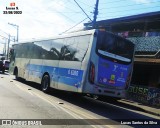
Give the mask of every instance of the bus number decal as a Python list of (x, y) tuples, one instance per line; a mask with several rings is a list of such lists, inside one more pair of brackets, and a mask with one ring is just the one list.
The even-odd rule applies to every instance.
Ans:
[(78, 71), (77, 70), (73, 70), (69, 69), (68, 72), (68, 74), (74, 76), (78, 76)]

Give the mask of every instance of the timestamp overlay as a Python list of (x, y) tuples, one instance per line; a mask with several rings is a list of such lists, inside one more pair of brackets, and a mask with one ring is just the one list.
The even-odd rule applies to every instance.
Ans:
[(7, 7), (6, 5), (4, 12), (3, 10), (3, 14), (22, 14), (22, 12), (16, 4), (17, 3), (14, 2), (10, 3)]

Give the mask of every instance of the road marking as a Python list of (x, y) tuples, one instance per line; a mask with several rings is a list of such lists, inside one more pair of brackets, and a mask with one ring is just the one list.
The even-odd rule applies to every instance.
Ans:
[(29, 91), (29, 92), (33, 97), (33, 93)]
[(28, 91), (28, 89), (24, 88), (23, 88), (18, 84), (14, 83), (17, 87), (23, 91), (27, 92), (33, 96), (34, 95), (35, 95), (40, 98), (44, 100), (49, 103), (58, 110), (60, 111), (59, 106), (54, 104), (48, 100), (47, 100), (40, 95), (34, 92)]
[[(76, 112), (71, 111), (73, 112), (68, 111), (65, 107), (61, 106), (58, 106), (54, 104), (50, 101), (49, 100), (44, 98), (40, 95), (34, 92), (34, 94), (38, 96), (39, 97), (52, 105), (54, 105), (56, 108), (56, 106), (59, 107), (58, 110), (59, 108), (67, 113), (76, 119), (85, 119), (83, 118), (75, 113)], [(97, 125), (96, 127), (93, 125), (91, 125), (92, 127), (97, 128)], [(100, 128), (102, 128), (101, 125)], [(87, 123), (88, 123), (88, 122), (87, 121)]]
[[(95, 117), (88, 114), (82, 111), (77, 109), (75, 111), (73, 107), (65, 106), (64, 105), (65, 108), (70, 110), (71, 111), (75, 113), (83, 116), (87, 118), (85, 119), (94, 119), (92, 120), (97, 119), (99, 118), (95, 118)], [(90, 126), (98, 128), (97, 127), (97, 126), (101, 128), (104, 128), (102, 127), (107, 126), (109, 128), (115, 128), (115, 126), (107, 125), (102, 125), (104, 126), (98, 125), (95, 126), (93, 125)], [(107, 119), (107, 118), (106, 117), (106, 119)]]
[(23, 91), (27, 92), (26, 89), (22, 88), (19, 84), (14, 83), (17, 87)]
[[(77, 110), (74, 109), (74, 108), (67, 105), (59, 106), (55, 104), (53, 104), (53, 101), (52, 101), (45, 99), (49, 97), (45, 97), (45, 98), (36, 92), (34, 92), (28, 91), (28, 88), (27, 88), (23, 86), (23, 87), (18, 84), (14, 82), (14, 83), (17, 87), (23, 91), (27, 92), (32, 95), (35, 95), (43, 100), (47, 102), (53, 106), (57, 109), (60, 110), (60, 109), (64, 111), (69, 114), (76, 119), (85, 119), (83, 118), (84, 117), (86, 117), (86, 119), (96, 119), (95, 117), (88, 114), (80, 110), (75, 109)], [(102, 128), (106, 126), (106, 127), (111, 128), (115, 128), (115, 126), (107, 125), (101, 125), (103, 126), (99, 125), (91, 125), (91, 127), (98, 128), (96, 127)], [(78, 115), (82, 115), (80, 116)], [(82, 116), (83, 116), (82, 118), (81, 116)], [(89, 123), (88, 121), (87, 123)]]
[(58, 110), (60, 111), (60, 107), (58, 105), (54, 104), (50, 101), (46, 99), (40, 95), (34, 92), (33, 91), (34, 95), (35, 95), (40, 98), (49, 103), (53, 106)]
[[(64, 106), (59, 106), (55, 104), (53, 104), (53, 101), (48, 100), (50, 99), (45, 99), (49, 97), (46, 96), (45, 98), (39, 94), (35, 92), (33, 92), (33, 94), (40, 98), (49, 103), (53, 106), (57, 108), (59, 111), (60, 109), (64, 111), (76, 119), (85, 119), (78, 115), (82, 115), (86, 117), (86, 119), (96, 119), (94, 117), (89, 115), (90, 114), (85, 114), (85, 113), (81, 111), (75, 112), (78, 110), (73, 110), (75, 109), (71, 107), (70, 110), (68, 105), (66, 106), (62, 105)], [(96, 125), (96, 126), (92, 125), (91, 124), (92, 127), (97, 128), (97, 126), (100, 127), (98, 128), (102, 128), (104, 127), (100, 126)], [(114, 127), (110, 127), (108, 128), (112, 128)], [(58, 103), (57, 101), (56, 103)]]
[[(67, 113), (76, 119), (85, 119), (83, 118), (75, 113), (75, 111), (73, 114), (73, 111), (71, 112), (67, 110), (67, 109), (62, 106), (58, 106), (59, 108)], [(52, 105), (56, 106), (58, 105), (55, 105), (50, 101), (44, 98), (40, 95), (36, 93), (34, 94), (36, 95), (44, 100)], [(91, 125), (92, 127), (97, 128), (97, 125), (96, 127), (93, 125)], [(101, 126), (100, 128), (102, 128)], [(88, 122), (87, 121), (87, 123), (88, 123)]]
[[(68, 105), (59, 106), (55, 104), (53, 104), (53, 101), (51, 101), (45, 98), (48, 98), (46, 96), (44, 99), (44, 97), (39, 94), (35, 92), (28, 91), (28, 88), (27, 88), (23, 86), (23, 87), (16, 83), (14, 83), (18, 88), (25, 92), (27, 92), (32, 95), (35, 95), (43, 100), (47, 102), (57, 109), (57, 110), (61, 111), (62, 110), (64, 111), (76, 119), (85, 119), (83, 118), (84, 117), (86, 117), (86, 119), (96, 119), (95, 117), (90, 115), (86, 113), (76, 109), (75, 111), (73, 107), (69, 107)], [(97, 125), (96, 126), (92, 125), (91, 125), (91, 127), (97, 128), (97, 126), (100, 128), (104, 128), (102, 127), (106, 125), (101, 126)], [(110, 126), (109, 126), (107, 125), (108, 128), (115, 128)], [(82, 115), (80, 116), (78, 115)], [(81, 116), (82, 116), (83, 116), (82, 118)], [(87, 123), (89, 123), (88, 121)]]

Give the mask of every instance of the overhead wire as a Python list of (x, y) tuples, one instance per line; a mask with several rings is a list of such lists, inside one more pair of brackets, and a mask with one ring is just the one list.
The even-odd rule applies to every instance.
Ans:
[[(149, 7), (145, 8), (133, 9), (131, 10), (133, 11), (134, 9), (134, 11), (137, 10), (135, 11), (145, 9), (153, 8), (153, 7)], [(126, 9), (128, 10), (118, 11), (117, 10), (118, 14), (120, 12), (126, 12), (131, 11), (130, 9)], [(111, 12), (107, 12), (108, 14), (115, 13), (114, 11), (109, 11)], [(155, 7), (154, 8), (159, 7), (160, 7), (160, 6), (153, 6)], [(104, 16), (100, 18), (106, 17), (107, 16)], [(98, 15), (98, 17), (99, 17), (99, 16)]]
[[(8, 38), (4, 36), (0, 35), (0, 37), (2, 37), (8, 40), (9, 38)], [(13, 42), (15, 41), (10, 38), (10, 41), (14, 41)]]
[[(64, 6), (68, 11), (69, 10), (71, 10), (71, 12), (65, 12), (67, 11), (62, 12), (58, 11), (55, 9), (54, 8), (55, 11), (54, 12), (52, 11), (48, 13), (57, 13), (61, 15), (67, 19), (68, 20), (75, 23), (75, 19), (74, 21), (73, 18), (70, 17), (74, 17), (72, 16), (79, 14), (83, 14), (81, 12), (77, 12), (77, 9), (76, 11), (66, 6)], [(70, 16), (66, 15), (67, 13), (72, 14), (72, 13), (75, 15)], [(71, 0), (66, 0), (68, 1), (64, 3), (65, 5), (69, 3), (70, 1)], [(64, 5), (60, 4), (59, 2), (55, 3), (61, 6), (62, 6)], [(77, 7), (75, 4), (76, 3), (71, 2), (73, 6), (74, 5)], [(52, 22), (48, 23), (50, 22), (45, 22), (46, 23), (51, 24), (56, 24), (54, 23), (50, 23)], [(44, 22), (36, 19), (34, 19), (40, 22), (43, 22), (44, 23)], [(41, 13), (43, 13), (42, 11)], [(46, 13), (45, 11), (44, 13)], [(53, 8), (52, 7), (52, 9), (53, 9)], [(89, 18), (89, 17), (88, 16), (88, 18)], [(91, 19), (90, 18), (90, 20), (91, 20)]]
[(76, 0), (74, 0), (77, 5), (83, 12), (88, 18), (88, 20), (89, 18), (91, 22), (92, 20), (91, 19), (81, 6), (79, 4)]
[[(65, 8), (74, 12), (77, 11), (66, 6), (64, 6)], [(67, 0), (67, 1), (65, 4), (64, 2), (65, 5), (70, 2)], [(58, 3), (61, 7), (63, 5), (57, 2), (57, 5)]]
[[(56, 9), (54, 9), (55, 11), (54, 13), (58, 13), (60, 14), (63, 16), (67, 19), (75, 23), (75, 21), (74, 20), (72, 20), (72, 18), (69, 18), (77, 14), (77, 12), (73, 12), (75, 14), (69, 17), (62, 13), (67, 13), (67, 12), (58, 12)], [(45, 24), (56, 24), (51, 22), (40, 21), (42, 20), (36, 19), (34, 18), (34, 20), (35, 20), (42, 23), (45, 23)], [(82, 23), (83, 21), (86, 20), (87, 18), (84, 19), (82, 21), (76, 24), (77, 24), (70, 28), (73, 28), (76, 27), (79, 23)], [(69, 10), (73, 10), (67, 7), (67, 9), (69, 9)], [(59, 4), (61, 6), (63, 5), (59, 3), (56, 3)], [(74, 2), (74, 5), (77, 7)], [(69, 2), (67, 2), (65, 4)], [(66, 8), (66, 6), (64, 6)], [(66, 31), (68, 31), (67, 29)], [(67, 0), (67, 1), (69, 1)], [(60, 24), (58, 23), (58, 24)], [(69, 29), (71, 29), (69, 28)], [(52, 13), (52, 12), (51, 12)], [(80, 13), (80, 12), (79, 12)]]
[(92, 20), (91, 19), (81, 6), (80, 7), (79, 3), (75, 0), (74, 1), (77, 5), (83, 12), (83, 13), (88, 17), (84, 19), (70, 28), (65, 31), (61, 33), (59, 34), (61, 34), (65, 33), (74, 28), (87, 19), (88, 18), (92, 23)]
[[(62, 13), (65, 13), (63, 12), (59, 12), (56, 10), (54, 11), (65, 17), (69, 20), (73, 22), (76, 22), (68, 16)], [(76, 11), (72, 9), (67, 7), (68, 6), (63, 6), (66, 8), (74, 12), (76, 12)], [(58, 5), (62, 6), (62, 3), (61, 5), (58, 1), (57, 4), (60, 4)], [(67, 1), (65, 4), (67, 4), (69, 2)]]
[(6, 39), (9, 39), (7, 37), (0, 35), (2, 37)]
[[(133, 15), (131, 16), (136, 15), (143, 14), (141, 13), (136, 13), (138, 14), (133, 13), (129, 13), (125, 15), (116, 15), (112, 16), (114, 15), (108, 16), (104, 17), (106, 16), (100, 17), (98, 17), (98, 21), (104, 20), (118, 18), (127, 17)], [(150, 13), (150, 12), (149, 11), (149, 13)], [(105, 18), (106, 19), (104, 19), (104, 18)]]
[(80, 24), (87, 19), (88, 19), (88, 17), (84, 19), (73, 26), (61, 33), (59, 35), (63, 34), (74, 28)]
[[(80, 3), (84, 5), (80, 5), (82, 6), (84, 11), (88, 13), (86, 14), (93, 13), (93, 10), (94, 6), (89, 5), (79, 0), (77, 0), (79, 4)], [(77, 7), (77, 3), (76, 5), (75, 2), (72, 0), (66, 0), (70, 2), (71, 5), (72, 3), (72, 5)], [(92, 9), (92, 10), (91, 11), (91, 9)]]
[[(137, 4), (132, 4), (121, 6), (115, 6), (106, 8), (102, 8), (98, 10), (111, 9), (116, 8), (127, 7), (132, 6), (133, 8), (133, 6), (146, 5), (146, 3), (141, 3)], [(156, 3), (160, 2), (160, 1), (156, 2), (151, 2), (153, 3), (151, 4)]]
[(1, 29), (0, 30), (1, 31), (7, 35), (9, 35), (9, 34), (5, 32)]
[(84, 5), (89, 7), (90, 8), (94, 8), (94, 6), (89, 5), (79, 0), (77, 0), (78, 2), (83, 4)]
[(102, 4), (105, 5), (103, 4), (113, 3), (122, 2), (127, 0), (116, 0), (118, 1), (113, 1), (100, 3), (98, 4)]
[[(63, 11), (65, 12), (60, 12), (56, 10), (53, 12), (53, 11), (50, 13), (57, 13), (61, 15), (67, 19), (72, 22), (74, 22), (76, 21), (71, 18), (73, 15), (71, 16), (69, 16), (64, 13), (71, 13), (69, 14), (73, 13), (74, 15), (79, 14), (83, 14), (81, 12), (77, 12), (77, 10), (72, 9), (66, 6), (63, 6), (67, 9), (72, 11), (71, 12), (67, 12)], [(68, 1), (64, 3), (65, 5), (69, 3), (71, 1), (67, 0)], [(63, 5), (58, 2), (57, 3), (57, 4), (61, 6)], [(76, 7), (75, 3), (71, 3), (74, 4)], [(85, 12), (84, 9), (83, 11)], [(87, 13), (86, 12), (86, 14), (87, 14)], [(88, 18), (89, 18), (89, 17), (88, 16)], [(90, 20), (91, 20), (91, 19), (90, 18)]]

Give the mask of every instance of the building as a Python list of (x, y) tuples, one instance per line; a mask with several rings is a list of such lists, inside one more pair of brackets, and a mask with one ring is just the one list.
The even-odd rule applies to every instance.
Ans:
[[(160, 88), (160, 11), (156, 12), (154, 12), (137, 15), (106, 20), (98, 21), (94, 24), (94, 28), (102, 28), (108, 31), (110, 31), (114, 33), (130, 40), (136, 44), (135, 57), (134, 62), (135, 60), (132, 80), (132, 84), (136, 85), (140, 85), (152, 87)], [(86, 28), (93, 28), (91, 23), (85, 23)]]

